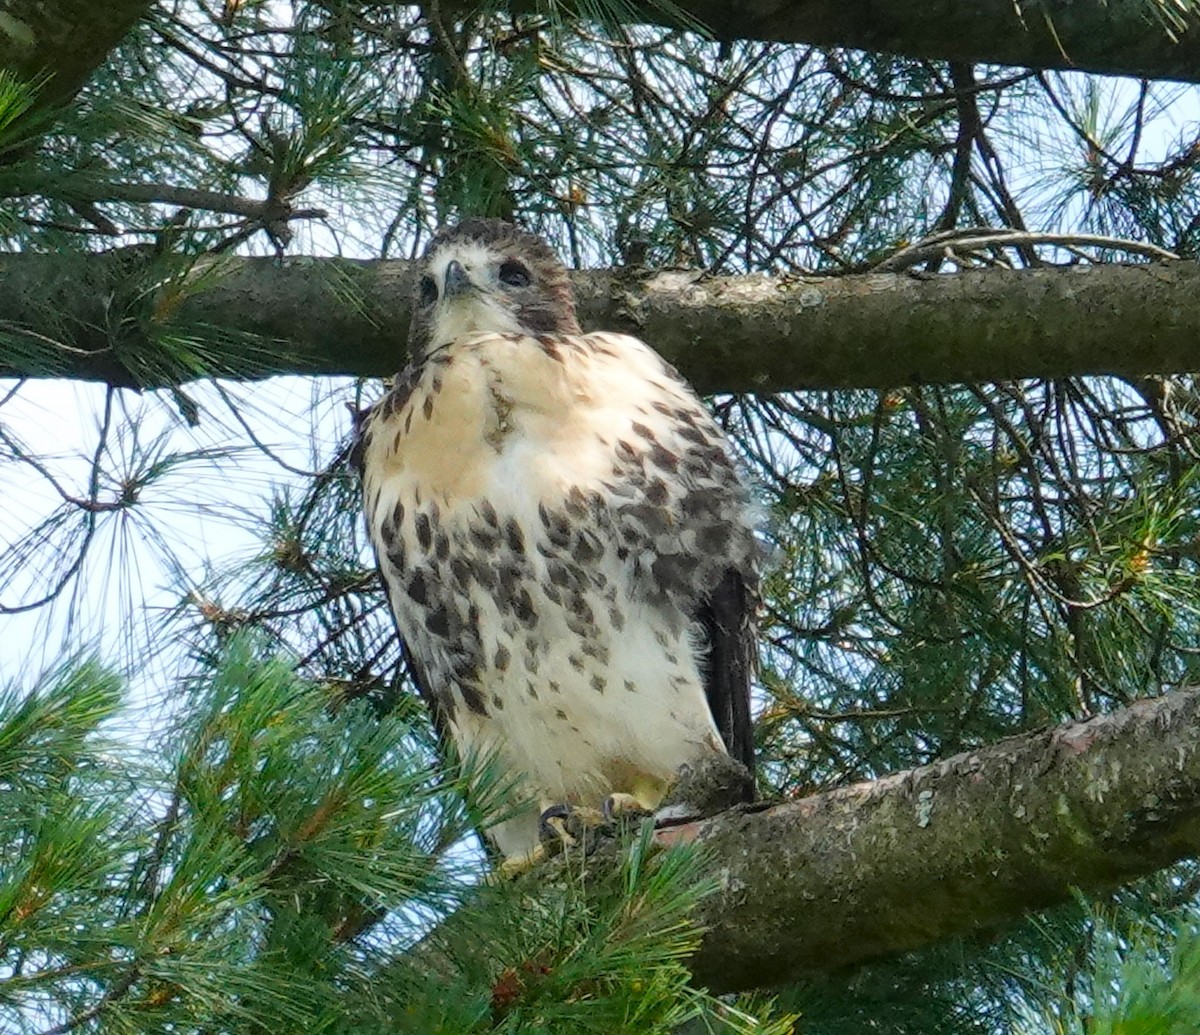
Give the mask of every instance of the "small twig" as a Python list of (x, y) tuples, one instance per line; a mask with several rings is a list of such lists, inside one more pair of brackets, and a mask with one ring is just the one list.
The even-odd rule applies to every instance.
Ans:
[[(297, 218), (328, 218), (328, 211), (318, 208), (293, 211), (286, 202), (279, 199), (254, 199), (213, 191), (163, 184), (110, 182), (91, 185), (80, 191), (89, 195), (88, 201), (120, 201), (134, 203), (158, 203), (205, 211), (225, 213), (263, 222)], [(10, 197), (41, 196), (44, 191), (30, 187), (9, 194)], [(62, 193), (74, 193), (69, 188)]]
[(3, 407), (17, 395), (22, 387), (27, 383), (28, 377), (20, 377), (13, 386), (5, 394), (0, 400), (0, 407)]
[(43, 1030), (39, 1035), (65, 1035), (99, 1016), (108, 1005), (127, 994), (140, 975), (141, 966), (135, 963), (123, 978), (113, 985), (96, 1004), (86, 1010), (74, 1015), (63, 1022), (51, 1028)]
[(427, 13), (430, 26), (445, 56), (452, 66), (456, 76), (464, 87), (470, 87), (473, 82), (469, 71), (453, 42), (441, 18), (441, 7), (440, 0), (428, 0)]
[(93, 358), (111, 352), (111, 349), (95, 350), (82, 349), (68, 345), (58, 340), (39, 333), (27, 327), (5, 320), (0, 320), (0, 332), (6, 332), (21, 336), (38, 342), (58, 351), (83, 357)]
[(952, 241), (956, 252), (998, 247), (1023, 247), (1042, 244), (1065, 247), (1084, 246), (1114, 249), (1162, 260), (1179, 259), (1178, 254), (1148, 243), (1098, 235), (1045, 233), (1001, 230), (982, 232), (978, 230), (954, 231), (933, 235), (898, 251), (872, 268), (870, 272), (897, 272), (943, 255)]

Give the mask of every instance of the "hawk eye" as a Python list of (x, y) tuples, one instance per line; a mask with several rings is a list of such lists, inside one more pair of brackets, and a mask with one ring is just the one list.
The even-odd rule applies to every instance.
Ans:
[(419, 301), (422, 306), (428, 306), (432, 305), (437, 301), (438, 293), (436, 282), (431, 276), (427, 275), (421, 277), (420, 288)]
[(532, 280), (530, 272), (523, 264), (518, 261), (510, 259), (502, 263), (499, 269), (499, 278), (501, 282), (510, 287), (519, 288), (528, 286)]

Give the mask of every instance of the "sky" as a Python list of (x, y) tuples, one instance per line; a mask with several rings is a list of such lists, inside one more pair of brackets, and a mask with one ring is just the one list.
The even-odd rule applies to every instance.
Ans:
[[(99, 497), (110, 500), (120, 491), (111, 480), (138, 470), (148, 457), (179, 452), (185, 458), (167, 474), (154, 479), (130, 511), (100, 515), (80, 574), (48, 608), (0, 616), (0, 682), (27, 683), (67, 653), (90, 651), (131, 675), (138, 699), (150, 703), (177, 673), (181, 658), (169, 648), (170, 614), (190, 592), (204, 592), (212, 573), (249, 561), (263, 546), (248, 517), (266, 518), (274, 492), (285, 484), (301, 485), (305, 480), (252, 446), (222, 395), (210, 385), (196, 384), (185, 389), (200, 406), (199, 425), (189, 428), (168, 392), (118, 392), (113, 401), (113, 426), (101, 464), (108, 474)], [(105, 386), (51, 380), (28, 383), (0, 409), (0, 431), (19, 440), (44, 469), (11, 462), (0, 464), (0, 543), (17, 543), (49, 515), (66, 512), (67, 519), (41, 541), (19, 571), (8, 570), (0, 603), (10, 607), (59, 571), (65, 558), (74, 558), (80, 519), (77, 509), (63, 504), (59, 491), (85, 498), (106, 404)], [(338, 400), (349, 396), (350, 382), (292, 377), (222, 386), (258, 439), (276, 458), (302, 472), (332, 454), (350, 429), (349, 416)]]

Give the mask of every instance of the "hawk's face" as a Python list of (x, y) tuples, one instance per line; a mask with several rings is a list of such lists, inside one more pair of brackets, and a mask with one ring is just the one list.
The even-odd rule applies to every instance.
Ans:
[(413, 309), (409, 340), (414, 359), (418, 361), (430, 352), (468, 334), (482, 332), (531, 334), (579, 333), (571, 288), (566, 271), (543, 240), (500, 220), (471, 219), (438, 234), (426, 250)]

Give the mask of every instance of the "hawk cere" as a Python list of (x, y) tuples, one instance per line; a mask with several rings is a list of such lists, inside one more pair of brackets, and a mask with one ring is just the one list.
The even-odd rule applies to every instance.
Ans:
[(410, 326), (411, 362), (364, 420), (359, 444), (367, 525), (412, 674), (442, 733), (463, 753), (494, 753), (505, 770), (519, 775), (520, 808), (486, 833), (510, 864), (532, 857), (544, 815), (633, 805), (656, 810), (680, 768), (729, 753), (748, 767), (754, 763), (749, 711), (759, 553), (752, 531), (748, 499), (721, 431), (694, 393), (650, 347), (629, 335), (580, 332), (567, 273), (544, 240), (502, 221), (470, 219), (436, 236), (425, 254)]

